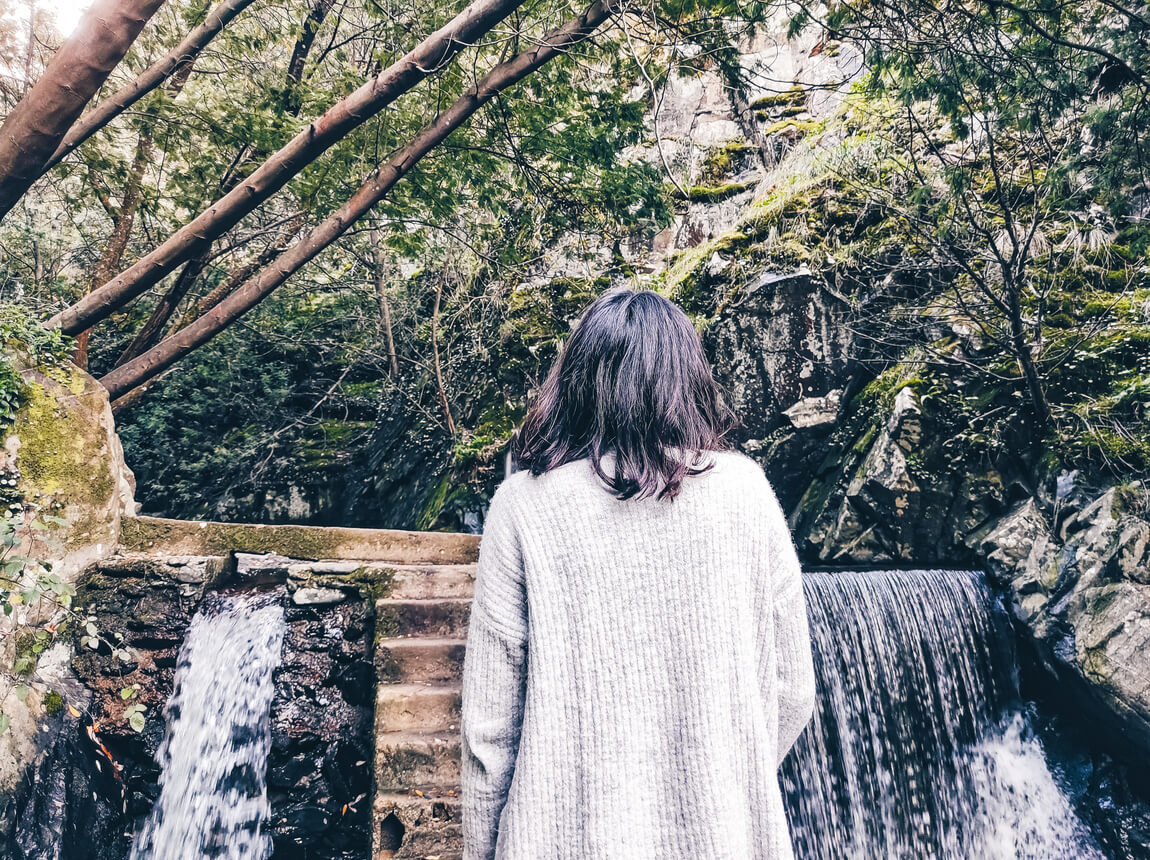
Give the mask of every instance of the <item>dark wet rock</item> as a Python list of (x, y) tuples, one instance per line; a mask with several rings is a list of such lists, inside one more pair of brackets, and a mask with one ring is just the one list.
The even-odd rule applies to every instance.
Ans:
[(1144, 755), (1150, 755), (1150, 588), (1145, 575), (1146, 536), (1150, 526), (1141, 516), (1121, 511), (1116, 503), (1116, 490), (1112, 488), (1063, 522), (1056, 537), (1050, 515), (1040, 510), (1033, 498), (1018, 505), (987, 533), (980, 544), (993, 578), (1009, 590), (1013, 612), (1037, 645), (1040, 658), (1051, 673), (1080, 689), (1081, 706), (1095, 711)]
[(329, 589), (339, 594), (339, 603), (288, 603), (284, 611), (288, 623), (282, 662), (275, 675), (276, 692), (272, 706), (272, 749), (269, 759), (269, 796), (272, 805), (271, 832), (275, 845), (275, 857), (327, 860), (370, 857), (371, 836), (369, 819), (371, 778), (374, 671), (371, 655), (371, 623), (364, 600), (347, 600), (345, 590)]

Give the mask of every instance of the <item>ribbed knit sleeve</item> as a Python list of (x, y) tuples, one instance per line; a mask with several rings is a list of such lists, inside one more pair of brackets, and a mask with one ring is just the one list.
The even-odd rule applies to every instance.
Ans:
[(497, 492), (489, 510), (480, 551), (465, 656), (462, 702), (462, 806), (465, 860), (487, 860), (495, 855), (500, 816), (506, 802), (515, 767), (523, 715), (526, 678), (527, 642), (527, 606), (522, 555), (510, 501), (505, 492)]
[(784, 514), (773, 492), (769, 491), (767, 532), (769, 537), (769, 548), (778, 698), (778, 761), (780, 765), (814, 713), (816, 688), (811, 644), (799, 560)]

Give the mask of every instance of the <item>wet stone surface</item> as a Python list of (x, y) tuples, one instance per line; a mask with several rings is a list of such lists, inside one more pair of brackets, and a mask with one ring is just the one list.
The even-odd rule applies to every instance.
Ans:
[[(192, 619), (209, 591), (236, 586), (236, 571), (221, 558), (160, 559), (141, 557), (115, 557), (90, 568), (80, 582), (80, 605), (94, 617), (101, 636), (124, 652), (118, 656), (107, 646), (78, 648), (71, 666), (87, 695), (75, 700), (86, 705), (83, 713), (61, 712), (59, 730), (30, 779), (24, 802), (9, 812), (15, 823), (10, 837), (29, 860), (122, 860), (159, 795), (160, 772), (154, 758), (164, 734), (163, 707), (171, 695), (177, 658)], [(375, 675), (372, 661), (373, 621), (366, 602), (352, 586), (338, 594), (324, 594), (325, 602), (298, 605), (285, 590), (283, 600), (287, 625), (281, 665), (275, 671), (272, 710), (272, 744), (267, 775), (275, 860), (366, 860), (371, 855), (370, 804)], [(146, 720), (141, 733), (130, 727), (127, 711), (134, 703), (146, 706)], [(264, 580), (245, 571), (244, 583)], [(0, 838), (0, 857), (6, 857), (4, 840)]]
[(363, 600), (349, 597), (336, 603), (285, 605), (287, 626), (282, 663), (275, 673), (276, 694), (272, 706), (272, 749), (269, 761), (268, 788), (272, 808), (271, 825), (276, 860), (320, 860), (370, 857), (370, 806), (374, 673), (372, 662), (372, 626)]

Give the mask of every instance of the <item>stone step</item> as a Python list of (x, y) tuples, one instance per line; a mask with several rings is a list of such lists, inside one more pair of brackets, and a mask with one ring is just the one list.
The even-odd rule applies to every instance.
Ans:
[(470, 598), (405, 599), (386, 598), (376, 601), (376, 632), (379, 637), (388, 639), (411, 636), (424, 636), (438, 638), (465, 638), (471, 603)]
[(460, 718), (461, 690), (459, 685), (442, 685), (430, 686), (411, 684), (384, 684), (377, 687), (376, 725), (378, 732), (453, 732), (458, 730)]
[(461, 680), (465, 646), (465, 639), (402, 638), (379, 640), (375, 657), (377, 673), (380, 683), (409, 683), (457, 681)]
[(458, 732), (383, 732), (376, 735), (376, 766), (375, 773), (377, 792), (392, 792), (418, 789), (443, 793), (453, 790), (458, 793), (460, 784), (461, 742)]
[(398, 860), (455, 860), (462, 857), (462, 838), (460, 802), (458, 796), (428, 797), (411, 792), (401, 793), (382, 793), (377, 795), (374, 812), (378, 827), (377, 859), (394, 858)]
[(392, 581), (388, 596), (397, 599), (470, 598), (474, 592), (475, 565), (436, 565), (435, 566), (395, 567), (392, 573)]

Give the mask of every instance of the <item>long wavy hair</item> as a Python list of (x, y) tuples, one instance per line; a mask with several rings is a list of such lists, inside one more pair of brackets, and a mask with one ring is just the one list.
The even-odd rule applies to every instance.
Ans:
[[(614, 289), (603, 294), (587, 308), (551, 369), (511, 447), (516, 466), (538, 476), (571, 461), (588, 458), (599, 479), (621, 500), (654, 496), (674, 499), (685, 477), (709, 470), (704, 453), (728, 448), (727, 436), (736, 423), (722, 397), (691, 321), (678, 306), (655, 292)], [(604, 467), (603, 456), (610, 455), (609, 472)]]

